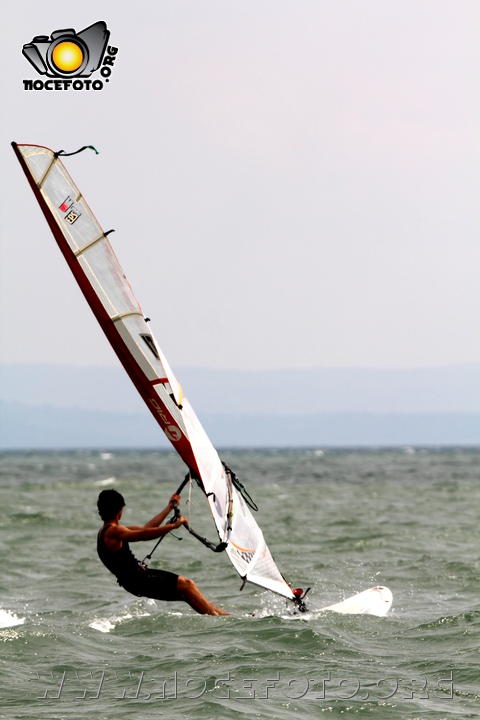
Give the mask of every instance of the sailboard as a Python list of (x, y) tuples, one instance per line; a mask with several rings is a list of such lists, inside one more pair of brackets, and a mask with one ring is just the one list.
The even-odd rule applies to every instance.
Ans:
[(189, 473), (201, 486), (206, 495), (220, 540), (220, 544), (204, 543), (213, 549), (226, 552), (233, 566), (243, 580), (269, 590), (290, 600), (302, 609), (301, 592), (293, 590), (280, 573), (267, 545), (262, 532), (249, 509), (250, 498), (232, 471), (222, 463), (169, 365), (131, 288), (111, 246), (107, 233), (103, 230), (61, 161), (64, 151), (56, 152), (42, 146), (12, 143), (13, 148), (60, 249), (85, 297), (118, 357), (153, 416), (189, 469)]
[[(12, 142), (12, 146), (57, 243), (89, 305), (118, 357), (151, 413), (189, 470), (180, 490), (193, 478), (206, 495), (220, 541), (217, 545), (201, 537), (189, 525), (187, 530), (215, 552), (225, 552), (244, 584), (248, 582), (287, 598), (303, 613), (307, 609), (304, 600), (307, 591), (292, 588), (279, 571), (261, 530), (249, 509), (258, 509), (234, 473), (223, 463), (203, 428), (167, 361), (134, 294), (109, 241), (110, 231), (103, 230), (59, 158), (77, 153), (55, 152), (43, 146)], [(391, 592), (385, 587), (382, 601), (378, 603), (379, 588), (374, 588), (324, 610), (385, 614), (391, 605)]]

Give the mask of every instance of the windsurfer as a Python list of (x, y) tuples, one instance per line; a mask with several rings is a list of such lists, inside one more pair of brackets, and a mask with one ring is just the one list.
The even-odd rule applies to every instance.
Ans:
[(120, 521), (125, 503), (123, 496), (115, 489), (101, 491), (97, 503), (98, 511), (104, 523), (98, 535), (97, 544), (97, 552), (104, 565), (115, 575), (120, 586), (134, 595), (167, 601), (186, 601), (197, 613), (213, 615), (230, 615), (206, 599), (192, 580), (167, 571), (151, 569), (147, 567), (135, 557), (129, 547), (129, 542), (145, 541), (159, 538), (182, 525), (189, 523), (182, 515), (173, 523), (163, 524), (167, 516), (180, 501), (180, 497), (175, 494), (171, 497), (168, 506), (143, 526), (122, 526)]

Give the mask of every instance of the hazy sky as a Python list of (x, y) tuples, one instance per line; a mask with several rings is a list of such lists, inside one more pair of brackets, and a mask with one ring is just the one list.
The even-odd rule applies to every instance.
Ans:
[[(417, 0), (291, 0), (180, 0), (80, 2), (19, 0), (1, 7), (1, 279), (0, 362), (114, 365), (118, 364), (60, 253), (9, 144), (12, 140), (72, 151), (85, 144), (95, 144), (101, 155), (87, 152), (63, 161), (105, 230), (116, 228), (111, 242), (170, 365), (255, 369), (314, 367), (416, 367), (480, 361), (479, 74), (480, 3), (467, 1)], [(38, 77), (20, 51), (35, 36), (70, 26), (79, 31), (101, 19), (111, 31), (110, 44), (120, 48), (110, 83), (100, 92), (25, 92), (21, 80)]]

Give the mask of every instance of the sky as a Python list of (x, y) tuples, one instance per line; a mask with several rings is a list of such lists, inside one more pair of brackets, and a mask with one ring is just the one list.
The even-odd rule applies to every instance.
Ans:
[[(35, 363), (111, 367), (119, 365), (60, 253), (11, 148), (11, 141), (38, 144), (69, 152), (91, 143), (99, 150), (64, 159), (65, 164), (104, 229), (115, 229), (111, 242), (156, 337), (172, 365), (223, 369), (268, 370), (310, 368), (423, 368), (480, 362), (479, 71), (480, 4), (476, 1), (292, 0), (194, 0), (119, 2), (85, 0), (75, 6), (52, 0), (3, 4), (0, 41), (2, 93), (0, 135), (0, 363)], [(20, 51), (33, 37), (71, 26), (78, 32), (101, 19), (106, 22), (118, 51), (110, 80), (101, 92), (24, 91), (22, 80), (40, 78)]]

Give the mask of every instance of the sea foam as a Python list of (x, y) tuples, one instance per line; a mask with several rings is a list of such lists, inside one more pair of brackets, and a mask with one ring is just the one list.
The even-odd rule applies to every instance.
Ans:
[(0, 608), (0, 628), (10, 627), (23, 624), (26, 618), (19, 618), (13, 613), (4, 610)]

